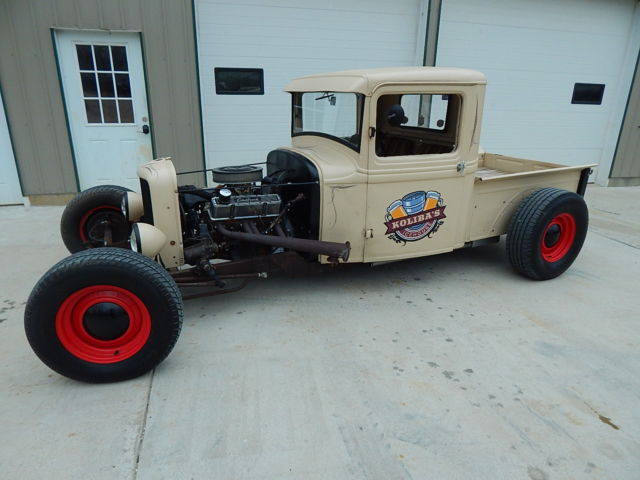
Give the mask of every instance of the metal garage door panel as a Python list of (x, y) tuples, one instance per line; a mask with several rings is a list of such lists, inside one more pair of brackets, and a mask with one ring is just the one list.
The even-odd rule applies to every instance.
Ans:
[[(470, 0), (448, 0), (443, 3), (437, 55), (437, 65), (470, 67), (483, 71), (488, 79), (485, 113), (481, 142), (485, 149), (511, 155), (570, 164), (599, 163), (615, 100), (621, 95), (619, 75), (623, 65), (625, 49), (633, 16), (634, 2), (630, 0), (589, 2), (578, 0), (565, 0), (561, 2), (533, 2), (526, 0), (489, 0), (481, 2)], [(571, 105), (574, 83), (600, 83), (606, 85), (602, 105)]]
[[(420, 13), (420, 0), (390, 2), (383, 0), (345, 0), (341, 2), (305, 3), (293, 0), (274, 0), (258, 5), (242, 5), (232, 2), (215, 2), (211, 0), (197, 0), (196, 14), (206, 154), (208, 167), (264, 161), (267, 152), (277, 146), (290, 144), (290, 96), (281, 89), (294, 77), (313, 73), (358, 68), (415, 65)], [(215, 67), (264, 68), (264, 95), (215, 95), (214, 72)]]

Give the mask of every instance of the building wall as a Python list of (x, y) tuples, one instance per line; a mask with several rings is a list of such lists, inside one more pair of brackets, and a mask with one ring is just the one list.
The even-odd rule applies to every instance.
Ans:
[[(178, 170), (191, 170), (203, 167), (201, 124), (192, 4), (190, 0), (0, 0), (0, 77), (19, 170), (25, 195), (76, 192), (77, 186), (72, 150), (65, 117), (61, 86), (58, 76), (52, 31), (57, 28), (141, 31), (155, 156), (173, 156)], [(182, 177), (183, 181), (197, 181), (202, 179)]]
[[(73, 155), (66, 121), (52, 33), (55, 28), (120, 30), (141, 32), (142, 37), (155, 156), (173, 156), (179, 171), (198, 169), (204, 166), (201, 106), (193, 18), (193, 0), (0, 0), (0, 84), (4, 92), (5, 104), (24, 195), (75, 193), (77, 186)], [(416, 45), (415, 60), (432, 64), (438, 51), (438, 64), (449, 64), (446, 53), (459, 43), (480, 44), (483, 37), (465, 28), (461, 34), (447, 37), (446, 12), (466, 2), (459, 0), (419, 0), (414, 21), (419, 27), (397, 29), (397, 36), (411, 36)], [(244, 66), (248, 59), (237, 52), (243, 42), (232, 42), (220, 27), (230, 29), (247, 44), (241, 29), (246, 23), (245, 13), (250, 11), (257, 17), (255, 6), (239, 6), (232, 2), (198, 0), (201, 37), (209, 24), (214, 25), (210, 41), (201, 41), (201, 58), (229, 56), (222, 66)], [(606, 182), (618, 135), (619, 121), (604, 140), (598, 178)], [(278, 7), (282, 3), (298, 8), (305, 7), (305, 2), (273, 0), (263, 8), (271, 6), (275, 16), (289, 29), (301, 24), (283, 17), (287, 10)], [(637, 56), (639, 7), (635, 6), (635, 16), (628, 21), (635, 27), (628, 42), (627, 51)], [(625, 81), (621, 81), (616, 108), (610, 113), (612, 121), (622, 116), (627, 97)], [(231, 122), (231, 117), (212, 104), (208, 107), (211, 124)], [(272, 122), (270, 116), (254, 134), (262, 135), (275, 145)], [(204, 94), (211, 90), (213, 61), (204, 65), (202, 76)], [(208, 161), (213, 164), (234, 163), (238, 148), (232, 150)], [(274, 70), (280, 77), (274, 86), (280, 89), (291, 72), (279, 68)], [(258, 64), (271, 58), (261, 58), (252, 40), (246, 47)], [(464, 59), (461, 65), (487, 70), (487, 63), (473, 64), (478, 58)], [(362, 60), (362, 52), (355, 57), (347, 57), (349, 65), (330, 67), (334, 69), (352, 67)], [(289, 56), (283, 64), (298, 70), (303, 61)], [(182, 183), (201, 183), (202, 175), (180, 177)], [(620, 79), (631, 78), (633, 65), (625, 60), (626, 70), (619, 75)], [(221, 146), (222, 141), (211, 133), (209, 140), (212, 150)], [(357, 10), (374, 10), (371, 3), (359, 0)], [(595, 9), (604, 8), (605, 0), (593, 0), (587, 3)], [(422, 49), (425, 36), (429, 39), (423, 60), (417, 53), (418, 47)], [(300, 38), (309, 41), (308, 31), (303, 31), (292, 44), (298, 45)], [(616, 0), (615, 5), (636, 5), (632, 0)], [(472, 12), (462, 9), (458, 18), (467, 20)], [(601, 141), (604, 133), (598, 131), (589, 137)], [(628, 35), (623, 21), (617, 36)], [(317, 59), (305, 59), (316, 66), (308, 71), (318, 71)], [(268, 45), (257, 40), (258, 50), (263, 51)], [(527, 129), (527, 139), (540, 144), (531, 133)], [(225, 4), (236, 9), (236, 13), (224, 11)], [(499, 132), (501, 141), (515, 140)], [(443, 25), (439, 25), (441, 5), (444, 12)], [(497, 61), (506, 62), (502, 55), (491, 55)], [(487, 121), (485, 130), (490, 133), (489, 127), (499, 123)], [(499, 82), (492, 82), (492, 88), (499, 92)], [(605, 94), (610, 95), (615, 91), (608, 85)], [(229, 127), (242, 128), (242, 119), (236, 124)], [(317, 8), (335, 8), (332, 3)], [(331, 22), (320, 23), (324, 27), (333, 26)], [(216, 134), (224, 136), (224, 132), (217, 127)], [(611, 8), (603, 12), (611, 17)], [(401, 63), (415, 63), (402, 58)], [(340, 31), (348, 36), (349, 28)], [(506, 6), (516, 3), (504, 0)], [(289, 130), (280, 128), (283, 136)], [(407, 11), (410, 1), (402, 6)], [(466, 46), (464, 52), (474, 50)], [(251, 32), (259, 38), (260, 32)], [(535, 151), (530, 156), (540, 156)]]
[(625, 117), (619, 136), (616, 152), (610, 174), (609, 186), (621, 186), (640, 185), (640, 55), (639, 53), (636, 63), (633, 83), (626, 106)]
[(23, 203), (23, 199), (16, 167), (15, 159), (7, 124), (1, 87), (0, 90), (0, 205), (15, 204)]

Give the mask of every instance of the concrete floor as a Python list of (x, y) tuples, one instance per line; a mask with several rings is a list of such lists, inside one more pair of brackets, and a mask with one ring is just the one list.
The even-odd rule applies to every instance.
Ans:
[(0, 475), (3, 479), (389, 479), (640, 479), (640, 310), (638, 280), (640, 269), (640, 188), (589, 188), (592, 225), (581, 255), (566, 274), (549, 282), (533, 282), (515, 275), (505, 261), (504, 243), (380, 267), (356, 266), (342, 273), (294, 280), (283, 278), (256, 282), (237, 294), (186, 302), (184, 331), (173, 353), (155, 372), (129, 382), (106, 385), (81, 384), (64, 378), (46, 368), (29, 349), (22, 327), (24, 304), (34, 283), (54, 262), (67, 255), (58, 234), (60, 207), (0, 207), (0, 251), (3, 261), (0, 295)]

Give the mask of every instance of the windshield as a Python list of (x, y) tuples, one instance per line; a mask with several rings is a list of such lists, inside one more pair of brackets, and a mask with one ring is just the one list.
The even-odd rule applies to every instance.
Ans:
[(344, 144), (357, 151), (360, 151), (362, 117), (363, 95), (354, 93), (332, 92), (305, 92), (293, 94), (293, 111), (292, 136), (303, 135), (316, 135), (329, 137)]

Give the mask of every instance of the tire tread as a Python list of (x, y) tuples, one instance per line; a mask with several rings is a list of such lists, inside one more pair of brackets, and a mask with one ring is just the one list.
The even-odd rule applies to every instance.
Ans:
[[(65, 258), (53, 266), (37, 283), (30, 294), (25, 311), (24, 322), (27, 338), (41, 360), (55, 370), (65, 374), (53, 366), (47, 359), (42, 357), (35, 346), (34, 336), (38, 333), (39, 323), (33, 310), (38, 297), (75, 272), (80, 271), (83, 267), (92, 266), (125, 268), (129, 271), (151, 283), (153, 288), (160, 292), (169, 299), (169, 316), (172, 320), (172, 337), (158, 356), (155, 365), (159, 364), (167, 357), (174, 347), (179, 337), (183, 321), (183, 311), (182, 298), (179, 288), (168, 272), (157, 263), (136, 252), (119, 248), (109, 247), (82, 251)], [(114, 381), (97, 378), (76, 378), (79, 380), (93, 382)], [(145, 372), (140, 372), (119, 379), (133, 378)]]
[[(549, 187), (537, 190), (525, 198), (516, 210), (508, 226), (506, 247), (508, 259), (516, 271), (530, 278), (538, 280), (550, 278), (541, 274), (537, 268), (534, 256), (538, 251), (536, 243), (539, 239), (536, 235), (536, 229), (551, 207), (563, 201), (576, 198), (576, 193), (561, 189)], [(579, 250), (584, 238), (576, 240)]]
[[(114, 185), (99, 185), (79, 192), (66, 206), (63, 212), (60, 223), (60, 231), (63, 242), (70, 253), (75, 253), (86, 249), (79, 239), (77, 231), (78, 227), (78, 216), (82, 216), (84, 212), (90, 209), (90, 205), (104, 203), (106, 198), (115, 202), (117, 197), (124, 193), (131, 190), (125, 187)], [(117, 205), (119, 208), (119, 199)]]

